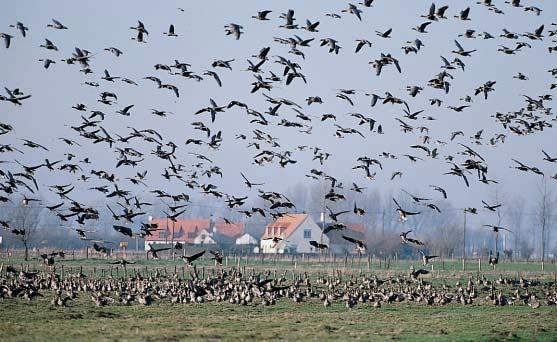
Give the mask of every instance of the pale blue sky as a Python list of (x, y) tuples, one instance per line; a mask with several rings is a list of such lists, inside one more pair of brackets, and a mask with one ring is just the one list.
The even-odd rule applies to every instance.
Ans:
[[(441, 175), (451, 167), (442, 158), (448, 154), (456, 155), (458, 141), (471, 146), (487, 158), (490, 178), (498, 180), (504, 194), (520, 193), (528, 202), (524, 206), (530, 208), (541, 177), (511, 169), (513, 158), (538, 167), (549, 175), (557, 174), (557, 167), (542, 160), (541, 148), (557, 156), (554, 129), (519, 138), (505, 130), (490, 117), (496, 113), (519, 110), (525, 104), (521, 94), (533, 96), (551, 93), (549, 86), (554, 80), (546, 70), (553, 68), (556, 54), (549, 54), (546, 47), (555, 45), (546, 34), (557, 11), (557, 3), (528, 1), (525, 5), (537, 5), (544, 10), (539, 16), (494, 0), (506, 15), (498, 15), (473, 1), (446, 1), (448, 18), (429, 25), (427, 35), (410, 30), (426, 20), (419, 16), (427, 13), (431, 1), (376, 0), (373, 8), (363, 8), (362, 21), (344, 12), (341, 19), (325, 18), (326, 13), (339, 12), (348, 5), (340, 1), (166, 1), (155, 4), (151, 1), (14, 1), (4, 4), (0, 16), (1, 31), (15, 35), (10, 49), (0, 49), (2, 85), (12, 89), (17, 87), (34, 96), (19, 107), (1, 102), (2, 122), (14, 125), (14, 132), (1, 138), (4, 143), (22, 144), (17, 138), (28, 138), (49, 147), (50, 153), (25, 148), (25, 156), (14, 154), (0, 156), (4, 160), (17, 160), (33, 165), (47, 157), (51, 160), (61, 159), (68, 152), (90, 157), (93, 164), (84, 166), (86, 174), (91, 168), (115, 171), (116, 155), (106, 144), (93, 146), (67, 127), (78, 124), (81, 113), (71, 109), (72, 104), (83, 103), (91, 110), (101, 110), (108, 114), (102, 125), (112, 133), (127, 134), (126, 126), (155, 129), (178, 146), (179, 162), (188, 165), (197, 161), (186, 152), (205, 153), (223, 169), (224, 179), (210, 178), (229, 194), (256, 196), (243, 186), (240, 171), (256, 181), (264, 181), (266, 190), (282, 191), (308, 181), (304, 175), (312, 168), (323, 170), (349, 184), (353, 181), (370, 188), (397, 193), (402, 188), (427, 197), (434, 196), (428, 184), (444, 186), (455, 205), (481, 207), (481, 200), (493, 198), (494, 188), (477, 182), (472, 173), (470, 189), (465, 187), (459, 178)], [(219, 114), (213, 125), (207, 115), (193, 116), (194, 111), (207, 106), (211, 97), (221, 106), (237, 99), (263, 113), (270, 106), (260, 93), (250, 94), (252, 75), (247, 70), (247, 58), (266, 46), (271, 46), (270, 56), (280, 55), (299, 63), (308, 83), (296, 80), (290, 85), (276, 84), (269, 96), (288, 98), (301, 105), (305, 114), (313, 116), (313, 135), (298, 133), (296, 129), (272, 125), (265, 127), (249, 124), (250, 117), (238, 107)], [(451, 131), (462, 130), (465, 136), (446, 146), (439, 146), (440, 158), (413, 163), (402, 157), (391, 161), (383, 160), (384, 172), (379, 171), (375, 181), (366, 180), (360, 170), (353, 171), (358, 156), (377, 157), (383, 150), (400, 155), (407, 153), (423, 157), (423, 153), (408, 147), (420, 142), (419, 133), (403, 134), (394, 118), (403, 116), (401, 106), (379, 105), (371, 109), (366, 92), (382, 94), (387, 91), (406, 100), (413, 111), (421, 110), (439, 120), (431, 121), (402, 119), (415, 126), (428, 125), (432, 140), (449, 141)], [(278, 138), (282, 147), (276, 151), (292, 150), (299, 145), (319, 146), (333, 155), (323, 166), (311, 160), (311, 152), (294, 152), (293, 157), (298, 163), (282, 169), (275, 163), (262, 167), (252, 165), (252, 157), (259, 152), (245, 147), (250, 142), (233, 139), (237, 133), (251, 136), (252, 129), (260, 129)], [(454, 39), (466, 30), (487, 31), (498, 38), (489, 40), (457, 38), (465, 49), (477, 49), (472, 58), (465, 58), (466, 72), (452, 69), (451, 92), (447, 95), (426, 85), (441, 69), (441, 55), (453, 60)], [(174, 59), (192, 64), (191, 69), (200, 75), (214, 59), (235, 59), (232, 70), (216, 69), (223, 83), (222, 89), (208, 76), (202, 83), (170, 75), (152, 68), (156, 63), (173, 64)], [(376, 119), (383, 127), (385, 135), (366, 133), (367, 139), (352, 135), (342, 139), (335, 138), (333, 122), (318, 120), (322, 113), (335, 113), (339, 126), (359, 128), (349, 112), (358, 112)], [(545, 23), (544, 42), (522, 38), (533, 46), (510, 57), (497, 51), (498, 45), (514, 46), (514, 41), (498, 37), (503, 27), (517, 33), (530, 32)], [(177, 193), (179, 183), (170, 183), (161, 177), (161, 161), (148, 157), (140, 168), (116, 170), (121, 179), (144, 169), (149, 169), (148, 185)], [(222, 129), (224, 141), (219, 152), (184, 144), (187, 138), (205, 139), (204, 135), (190, 126), (192, 121), (204, 121), (215, 133)], [(459, 114), (449, 110), (445, 106), (465, 104), (458, 98), (473, 94), (474, 89), (489, 80), (498, 81), (488, 100), (473, 96), (472, 107)], [(76, 65), (67, 65), (59, 60), (69, 57), (75, 46), (92, 51), (91, 67), (95, 74), (84, 76)], [(284, 22), (278, 16), (290, 8), (295, 9), (296, 23), (302, 26), (306, 19), (321, 22), (318, 33), (277, 28)], [(295, 35), (315, 39), (309, 48), (300, 48), (306, 55), (305, 60), (287, 53), (289, 47), (273, 42), (273, 37), (289, 38)], [(391, 53), (401, 61), (402, 75), (389, 65), (378, 78), (368, 63), (383, 53)], [(495, 147), (473, 145), (468, 137), (484, 128), (484, 142), (497, 133), (508, 134), (506, 142)], [(41, 184), (68, 183), (75, 175), (48, 173), (44, 170), (37, 173)], [(180, 88), (180, 98), (142, 78), (152, 74)], [(114, 76), (127, 77), (138, 82), (138, 87), (118, 82), (112, 84), (99, 79), (104, 68)], [(131, 40), (138, 19), (142, 20), (150, 33), (144, 45)], [(357, 89), (354, 108), (334, 96), (339, 88)], [(418, 37), (426, 44), (418, 54), (404, 55), (401, 46)], [(319, 38), (334, 37), (342, 47), (339, 55), (329, 54), (327, 47), (319, 47)], [(101, 91), (112, 91), (118, 94), (118, 104), (110, 107), (96, 102)], [(224, 34), (223, 26), (232, 22), (242, 25), (244, 33), (238, 41)], [(29, 27), (28, 38), (23, 38), (8, 25), (21, 21)], [(354, 55), (355, 39), (368, 38), (374, 45)], [(268, 118), (275, 125), (282, 117), (296, 122), (295, 112), (283, 107), (278, 118)], [(61, 20), (70, 30), (56, 30), (46, 27), (52, 17)], [(272, 58), (261, 68), (281, 75), (282, 68)], [(250, 17), (263, 9), (271, 9), (270, 21), (258, 21)], [(471, 6), (470, 21), (457, 20), (452, 17), (467, 6)], [(410, 85), (421, 85), (425, 90), (414, 99), (404, 90)], [(57, 137), (67, 137), (83, 143), (82, 148), (66, 147)], [(48, 51), (38, 47), (47, 38), (59, 47), (59, 52)], [(46, 71), (37, 60), (46, 56), (58, 62)], [(123, 117), (113, 112), (134, 103), (131, 117)], [(79, 199), (95, 201), (102, 198), (101, 194), (81, 192)], [(174, 112), (164, 119), (151, 115), (150, 108)], [(305, 105), (304, 98), (319, 95), (325, 104)], [(393, 31), (391, 40), (376, 37), (375, 30), (384, 31), (391, 27)], [(102, 49), (116, 46), (125, 53), (118, 58)], [(176, 28), (177, 38), (163, 36), (171, 22)], [(430, 106), (427, 100), (434, 97), (445, 100), (440, 108)], [(134, 147), (148, 154), (154, 146), (142, 143)], [(529, 76), (529, 82), (512, 79), (519, 71)], [(403, 178), (390, 181), (391, 173), (398, 170), (403, 172)], [(85, 81), (96, 81), (102, 85), (96, 89), (81, 84)], [(548, 182), (554, 190), (557, 180)], [(86, 187), (100, 184), (96, 179)]]

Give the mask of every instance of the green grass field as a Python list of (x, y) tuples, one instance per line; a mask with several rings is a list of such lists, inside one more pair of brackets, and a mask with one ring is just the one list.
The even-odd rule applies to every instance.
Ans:
[[(360, 303), (348, 310), (342, 302), (334, 302), (328, 309), (317, 299), (310, 299), (298, 304), (287, 298), (280, 299), (275, 306), (263, 307), (257, 299), (246, 307), (228, 303), (176, 304), (157, 300), (150, 306), (133, 305), (125, 306), (117, 304), (98, 308), (93, 305), (88, 294), (81, 293), (77, 299), (69, 302), (66, 308), (50, 305), (51, 291), (43, 291), (44, 296), (28, 302), (22, 299), (0, 299), (0, 341), (117, 340), (299, 340), (341, 340), (352, 339), (375, 340), (456, 340), (479, 341), (504, 340), (557, 340), (557, 308), (544, 305), (536, 310), (525, 305), (499, 307), (479, 300), (471, 305), (451, 304), (443, 306), (430, 306), (408, 302), (385, 304), (379, 309), (368, 303)], [(271, 270), (316, 274), (331, 273), (337, 268), (348, 277), (358, 275), (361, 271), (383, 278), (398, 274), (405, 275), (411, 263), (418, 268), (419, 262), (400, 261), (392, 264), (390, 269), (380, 269), (373, 263), (370, 271), (365, 264), (344, 268), (342, 263), (335, 265), (324, 263), (298, 263), (295, 272), (291, 261), (278, 262), (249, 260), (241, 260), (241, 266), (258, 271)], [(81, 270), (88, 276), (104, 277), (124, 277), (123, 269), (107, 264), (107, 260), (90, 259), (86, 260), (65, 260), (57, 264), (56, 272), (60, 274), (63, 264), (66, 275)], [(547, 265), (545, 274), (539, 273), (539, 264), (503, 263), (494, 271), (486, 267), (481, 271), (495, 280), (500, 275), (514, 277), (519, 274), (530, 279), (541, 279), (546, 282), (554, 281), (556, 265)], [(445, 261), (445, 270), (441, 270), (441, 265), (436, 262), (434, 273), (426, 276), (426, 281), (451, 284), (477, 274), (477, 263), (470, 262), (470, 271), (462, 272), (460, 261)], [(135, 272), (162, 273), (172, 274), (176, 268), (178, 275), (188, 277), (190, 269), (184, 269), (182, 261), (137, 259), (128, 269), (128, 277)], [(37, 259), (29, 261), (0, 259), (0, 263), (40, 270), (46, 269)], [(207, 258), (199, 264), (198, 269), (210, 273), (214, 266)]]
[(175, 340), (192, 339), (203, 340), (274, 339), (297, 340), (334, 339), (340, 340), (355, 339), (444, 340), (466, 340), (471, 341), (494, 340), (555, 340), (557, 336), (557, 312), (554, 308), (544, 307), (535, 310), (526, 306), (491, 307), (475, 305), (465, 307), (456, 305), (433, 307), (404, 303), (375, 308), (368, 304), (361, 304), (350, 310), (338, 302), (326, 309), (317, 299), (307, 303), (296, 304), (290, 301), (280, 301), (276, 306), (266, 307), (259, 305), (241, 306), (225, 303), (171, 305), (167, 303), (156, 304), (146, 307), (137, 305), (94, 308), (89, 301), (83, 298), (69, 304), (68, 308), (53, 308), (47, 298), (41, 298), (28, 303), (18, 300), (4, 300), (0, 305), (0, 341), (57, 340)]

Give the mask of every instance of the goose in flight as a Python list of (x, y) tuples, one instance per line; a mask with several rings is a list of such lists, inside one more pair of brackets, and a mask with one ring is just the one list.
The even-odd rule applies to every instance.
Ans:
[(209, 112), (211, 115), (211, 121), (215, 123), (216, 115), (219, 112), (224, 112), (224, 107), (217, 106), (216, 102), (212, 99), (210, 99), (210, 106), (208, 107), (203, 108), (194, 113), (196, 115), (200, 114), (204, 112)]
[(374, 0), (364, 0), (363, 2), (359, 3), (361, 5), (365, 7), (369, 7), (367, 8), (373, 7), (372, 5)]
[(425, 244), (417, 239), (409, 238), (406, 236), (413, 230), (408, 230), (410, 231), (402, 232), (400, 235), (401, 239), (403, 244), (414, 244), (418, 246), (422, 246)]
[(461, 20), (467, 21), (472, 20), (469, 17), (470, 11), (470, 7), (467, 7), (467, 8), (461, 11), (459, 15), (455, 15), (454, 17)]
[(258, 11), (257, 15), (252, 16), (252, 18), (263, 21), (269, 20), (271, 19), (267, 18), (267, 15), (273, 11), (270, 10), (265, 10), (261, 11)]
[(427, 270), (421, 269), (417, 269), (419, 270), (415, 270), (411, 271), (411, 275), (412, 279), (417, 280), (420, 275), (423, 275), (431, 273)]
[(158, 254), (156, 253), (171, 249), (171, 247), (158, 248), (158, 249), (152, 246), (154, 245), (148, 243), (149, 249), (147, 252), (147, 254), (151, 254), (153, 258), (153, 259), (158, 260), (159, 258)]
[(350, 242), (354, 244), (359, 254), (365, 253), (367, 249), (367, 247), (362, 241), (348, 236), (342, 235), (342, 238), (345, 240)]
[(240, 173), (245, 182), (245, 183), (248, 188), (252, 188), (254, 186), (260, 186), (265, 184), (263, 183), (253, 183), (248, 180), (243, 173)]
[(438, 186), (432, 185), (429, 186), (431, 187), (436, 191), (440, 192), (443, 196), (444, 199), (447, 199), (447, 195), (446, 191), (442, 188)]
[(131, 237), (133, 237), (133, 233), (131, 228), (119, 225), (113, 225), (113, 229), (118, 232), (124, 235)]
[(382, 38), (391, 38), (390, 34), (392, 33), (392, 28), (389, 28), (389, 29), (383, 32), (377, 31), (375, 31), (377, 36), (381, 37)]
[(223, 259), (224, 259), (222, 254), (218, 251), (212, 250), (208, 251), (213, 255), (212, 259), (216, 261), (215, 262), (219, 265), (222, 265)]
[(224, 26), (224, 28), (227, 36), (228, 35), (234, 35), (235, 39), (238, 40), (240, 39), (241, 34), (245, 33), (240, 30), (243, 29), (243, 26), (236, 24), (232, 23), (228, 23), (230, 24)]
[(317, 30), (318, 25), (319, 27), (320, 22), (318, 21), (313, 23), (309, 20), (306, 20), (306, 26), (302, 27), (302, 29), (304, 29), (308, 31), (309, 32), (319, 32), (319, 30)]
[(179, 36), (175, 33), (175, 29), (173, 24), (170, 24), (168, 31), (169, 32), (164, 32), (163, 34), (168, 36), (171, 37), (177, 37)]
[(139, 34), (143, 35), (144, 34), (148, 35), (149, 34), (145, 27), (145, 26), (139, 19), (138, 21), (138, 25), (135, 27), (131, 27), (129, 28), (138, 31), (138, 35)]
[(49, 68), (51, 64), (55, 64), (56, 62), (50, 59), (46, 58), (47, 59), (40, 59), (37, 61), (43, 62), (43, 66), (46, 70), (47, 69)]
[(432, 3), (427, 14), (425, 15), (421, 15), (420, 17), (428, 19), (428, 20), (437, 21), (437, 18), (435, 14), (436, 13), (435, 9), (436, 9), (435, 3)]
[(328, 245), (320, 243), (314, 240), (310, 240), (312, 241), (309, 241), (309, 244), (318, 250), (323, 250), (328, 249)]
[(207, 70), (203, 72), (203, 75), (212, 76), (215, 80), (220, 88), (221, 86), (222, 88), (222, 83), (217, 73), (213, 71), (212, 71)]
[(110, 48), (105, 48), (104, 50), (112, 53), (117, 57), (118, 57), (124, 53), (119, 49), (115, 47), (108, 47)]
[(205, 252), (204, 250), (200, 252), (189, 256), (180, 256), (180, 257), (186, 264), (187, 265), (192, 265), (193, 262), (198, 259), (202, 257)]
[(343, 214), (349, 213), (350, 212), (349, 210), (337, 212), (335, 214), (327, 205), (326, 208), (329, 212), (329, 217), (332, 221), (337, 222), (339, 216)]
[(452, 53), (454, 53), (464, 57), (470, 57), (473, 52), (477, 51), (476, 49), (472, 50), (467, 50), (469, 51), (464, 50), (464, 49), (457, 40), (454, 40), (455, 45), (456, 45), (458, 50), (453, 50)]
[(484, 208), (492, 212), (496, 212), (496, 209), (502, 206), (502, 204), (490, 205), (484, 201), (482, 199), (483, 208)]
[(425, 266), (429, 264), (429, 260), (439, 257), (436, 255), (426, 255), (424, 252), (420, 251), (420, 252), (422, 255), (422, 262), (423, 266)]
[(485, 224), (482, 226), (489, 227), (490, 227), (494, 233), (499, 233), (500, 230), (504, 230), (509, 232), (512, 233), (513, 233), (512, 231), (506, 228), (500, 226)]
[(5, 87), (5, 91), (9, 95), (7, 96), (0, 95), (0, 101), (7, 101), (12, 103), (15, 105), (22, 105), (21, 100), (23, 100), (27, 99), (31, 97), (31, 95), (23, 95), (22, 93), (13, 91)]
[(45, 39), (45, 44), (41, 44), (40, 47), (42, 47), (48, 50), (51, 50), (58, 51), (58, 50), (57, 46), (52, 43), (49, 39)]
[(341, 10), (341, 12), (347, 13), (351, 13), (355, 15), (360, 21), (362, 20), (361, 16), (362, 10), (358, 9), (357, 6), (351, 3), (348, 3), (349, 7), (345, 9)]
[(542, 152), (545, 156), (543, 159), (543, 160), (553, 163), (557, 162), (557, 157), (550, 157), (543, 149)]
[(0, 33), (0, 38), (1, 38), (4, 40), (4, 44), (6, 49), (10, 47), (12, 36), (6, 33)]
[(365, 46), (371, 47), (372, 45), (372, 44), (369, 40), (363, 39), (358, 39), (356, 40), (358, 43), (356, 47), (355, 52), (356, 53), (357, 53)]
[(69, 29), (59, 21), (53, 18), (52, 19), (52, 23), (47, 25), (47, 27), (55, 28), (56, 29)]
[(425, 22), (412, 29), (420, 33), (429, 33), (426, 30), (427, 26), (431, 24), (433, 22)]
[(26, 31), (30, 30), (23, 24), (24, 23), (18, 22), (14, 25), (9, 25), (10, 27), (14, 27), (20, 32), (23, 37), (26, 37)]
[(403, 209), (402, 208), (396, 200), (394, 197), (393, 200), (395, 204), (397, 207), (396, 211), (398, 212), (400, 221), (403, 222), (407, 221), (407, 216), (411, 216), (420, 214), (422, 212), (413, 212), (407, 211)]

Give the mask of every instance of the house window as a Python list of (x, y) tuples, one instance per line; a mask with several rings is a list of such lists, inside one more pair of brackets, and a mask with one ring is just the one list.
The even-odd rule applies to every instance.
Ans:
[(304, 232), (304, 239), (310, 239), (311, 237), (311, 230), (309, 229), (305, 229)]

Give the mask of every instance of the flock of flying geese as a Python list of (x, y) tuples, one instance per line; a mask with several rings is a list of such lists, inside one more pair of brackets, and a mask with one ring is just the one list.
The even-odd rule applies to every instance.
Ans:
[[(93, 242), (93, 249), (102, 254), (109, 252), (101, 239), (92, 236), (87, 223), (109, 212), (115, 222), (114, 230), (126, 236), (149, 236), (160, 227), (142, 221), (139, 233), (130, 228), (152, 203), (142, 201), (140, 191), (165, 202), (165, 216), (173, 222), (186, 212), (193, 192), (221, 200), (231, 213), (249, 218), (255, 216), (276, 219), (296, 210), (296, 206), (284, 194), (264, 188), (265, 184), (240, 174), (248, 191), (254, 190), (265, 205), (258, 207), (247, 207), (248, 196), (229, 194), (220, 190), (215, 178), (224, 176), (221, 167), (212, 161), (210, 153), (200, 153), (188, 150), (186, 156), (193, 164), (183, 165), (184, 155), (178, 155), (183, 149), (206, 148), (208, 152), (217, 151), (226, 139), (222, 131), (215, 132), (212, 125), (225, 112), (237, 111), (247, 114), (251, 135), (237, 134), (234, 139), (247, 142), (247, 148), (254, 151), (253, 163), (262, 166), (277, 164), (283, 168), (295, 166), (295, 153), (310, 153), (317, 166), (305, 174), (308, 179), (327, 182), (331, 186), (325, 197), (330, 223), (323, 232), (346, 229), (340, 218), (346, 214), (365, 216), (365, 210), (354, 205), (353, 211), (333, 211), (329, 206), (345, 199), (343, 182), (318, 168), (331, 160), (332, 154), (321, 148), (301, 145), (294, 151), (284, 150), (283, 142), (268, 132), (267, 126), (293, 130), (292, 134), (312, 134), (313, 125), (332, 125), (337, 138), (353, 135), (364, 137), (384, 134), (383, 122), (362, 113), (347, 113), (346, 117), (355, 120), (353, 126), (341, 126), (337, 121), (338, 115), (326, 113), (317, 118), (307, 113), (311, 107), (325, 103), (330, 99), (308, 94), (305, 107), (289, 99), (270, 96), (274, 87), (286, 87), (296, 82), (308, 83), (311, 78), (303, 73), (305, 52), (315, 40), (331, 54), (346, 53), (340, 42), (331, 37), (316, 38), (321, 21), (307, 19), (303, 25), (292, 8), (279, 15), (269, 9), (260, 11), (247, 20), (280, 22), (279, 28), (292, 36), (287, 38), (273, 37), (273, 43), (289, 47), (288, 56), (270, 55), (271, 45), (263, 47), (248, 59), (247, 71), (253, 75), (250, 93), (261, 95), (270, 106), (265, 112), (238, 100), (219, 104), (212, 98), (192, 116), (200, 119), (190, 124), (200, 137), (191, 136), (184, 142), (173, 142), (156, 130), (135, 128), (130, 118), (127, 132), (110, 130), (110, 121), (112, 116), (131, 117), (136, 109), (133, 103), (120, 108), (118, 93), (102, 89), (108, 84), (123, 87), (153, 87), (180, 99), (179, 81), (215, 82), (220, 87), (224, 86), (222, 75), (230, 73), (240, 62), (235, 59), (214, 59), (204, 72), (197, 72), (186, 60), (154, 64), (154, 73), (137, 81), (109, 70), (94, 71), (94, 56), (99, 54), (77, 46), (67, 58), (58, 59), (62, 49), (47, 38), (41, 46), (46, 56), (39, 60), (45, 69), (62, 68), (61, 62), (88, 77), (83, 86), (99, 90), (98, 104), (77, 103), (70, 108), (79, 113), (81, 120), (70, 125), (67, 136), (58, 138), (68, 150), (60, 161), (44, 158), (32, 164), (24, 164), (17, 158), (30, 150), (37, 150), (36, 156), (45, 156), (52, 152), (48, 147), (29, 139), (18, 137), (19, 144), (0, 144), (0, 153), (8, 159), (0, 165), (0, 202), (41, 205), (38, 175), (48, 178), (43, 172), (60, 172), (87, 184), (86, 189), (106, 197), (108, 212), (99, 210), (71, 197), (77, 183), (47, 185), (46, 190), (58, 195), (61, 201), (45, 207), (64, 224), (77, 224), (76, 234), (83, 240)], [(425, 109), (413, 110), (403, 96), (387, 92), (383, 94), (365, 93), (371, 99), (370, 107), (390, 105), (401, 112), (395, 119), (403, 134), (420, 133), (419, 142), (409, 147), (414, 152), (398, 156), (386, 151), (377, 156), (360, 156), (352, 168), (357, 173), (362, 172), (367, 181), (372, 181), (391, 159), (406, 158), (410, 164), (444, 157), (449, 168), (442, 174), (458, 177), (467, 188), (474, 180), (487, 185), (497, 182), (488, 178), (488, 161), (470, 144), (495, 146), (504, 142), (508, 135), (523, 136), (542, 132), (552, 127), (556, 117), (548, 103), (553, 100), (551, 94), (536, 96), (523, 95), (524, 106), (518, 110), (491, 115), (500, 127), (501, 133), (485, 138), (481, 129), (470, 138), (471, 143), (457, 141), (458, 155), (443, 155), (442, 147), (464, 137), (463, 131), (451, 132), (445, 141), (430, 136), (425, 122), (436, 119), (432, 116), (421, 116)], [(468, 29), (454, 40), (453, 60), (441, 56), (440, 72), (424, 85), (412, 84), (405, 88), (411, 98), (419, 97), (426, 86), (439, 90), (439, 97), (425, 100), (430, 106), (441, 107), (458, 73), (468, 72), (465, 60), (473, 57), (476, 50), (469, 47), (474, 38), (497, 41), (498, 53), (516, 55), (527, 49), (545, 48), (550, 55), (557, 47), (544, 45), (557, 32), (542, 24), (529, 32), (518, 33), (505, 29), (499, 34)], [(422, 40), (441, 21), (472, 23), (475, 11), (486, 10), (501, 16), (505, 11), (523, 8), (525, 15), (540, 15), (542, 8), (526, 6), (515, 0), (495, 5), (496, 1), (482, 0), (472, 7), (460, 8), (432, 5), (416, 18), (420, 23), (413, 29), (418, 37), (401, 47), (405, 55), (384, 52), (368, 63), (378, 77), (393, 72), (400, 72), (412, 64), (411, 57), (428, 48)], [(174, 193), (148, 187), (149, 176), (156, 177), (155, 170), (133, 171), (133, 176), (121, 178), (118, 173), (141, 167), (148, 154), (164, 166), (160, 176), (179, 185)], [(113, 170), (94, 169), (94, 158), (79, 159), (77, 150), (87, 144), (102, 145), (117, 154)], [(337, 12), (324, 14), (327, 20), (365, 20), (367, 11), (372, 11), (376, 1), (366, 0), (356, 5), (351, 3)], [(487, 101), (496, 88), (497, 81), (487, 80), (461, 99), (464, 104), (450, 105), (446, 108), (457, 113), (468, 110), (475, 98)], [(7, 49), (15, 49), (39, 29), (15, 21), (11, 31), (0, 33)], [(25, 89), (10, 89), (7, 85), (0, 101), (20, 107), (33, 98)], [(159, 39), (150, 27), (138, 20), (137, 25), (129, 27), (133, 40), (139, 44), (149, 44), (148, 39)], [(184, 286), (191, 291), (207, 291), (234, 278), (223, 273), (209, 283), (202, 279)], [(434, 200), (405, 192), (416, 208), (441, 212)], [(359, 90), (339, 88), (334, 97), (353, 107)], [(236, 22), (224, 26), (225, 34), (236, 40), (245, 39), (244, 27)], [(422, 212), (417, 209), (405, 208), (393, 197), (401, 223)], [(369, 36), (355, 41), (355, 55), (375, 47)], [(547, 177), (539, 168), (513, 159), (517, 170)], [(16, 235), (25, 235), (25, 230), (6, 219), (0, 221), (2, 227)], [(236, 286), (250, 293), (257, 287), (254, 279), (241, 278)], [(401, 242), (421, 248), (425, 243), (408, 235), (412, 230), (401, 233)], [(359, 252), (366, 252), (365, 242), (343, 234)], [(47, 26), (49, 30), (72, 30), (60, 21), (53, 19)], [(12, 125), (0, 121), (0, 136), (14, 135)], [(117, 59), (126, 52), (113, 45), (103, 49)], [(393, 29), (375, 31), (377, 39), (393, 39)], [(164, 35), (172, 39), (179, 36), (178, 28), (171, 24)], [(448, 198), (448, 191), (437, 185), (429, 186), (444, 199)], [(543, 151), (543, 162), (556, 164), (557, 157)], [(502, 204), (482, 202), (483, 208), (494, 212)], [(367, 187), (353, 183), (349, 190), (361, 194)], [(189, 265), (205, 252), (182, 257)], [(323, 250), (329, 247), (318, 241), (310, 241), (315, 250)], [(163, 117), (173, 113), (153, 108), (152, 115)], [(151, 246), (149, 252), (154, 257), (163, 250)], [(44, 263), (51, 263), (55, 255), (43, 255)], [(301, 293), (297, 290), (282, 289), (284, 295)], [(424, 265), (435, 256), (422, 254)], [(529, 79), (521, 73), (514, 77), (521, 82)], [(83, 285), (84, 280), (76, 279), (78, 285), (96, 288), (95, 284)], [(395, 170), (390, 178), (402, 177), (404, 173)], [(494, 233), (508, 228), (490, 225)], [(287, 119), (286, 111), (295, 113), (295, 120)], [(557, 78), (557, 67), (547, 71)], [(471, 207), (466, 210), (474, 215), (478, 209)], [(144, 287), (140, 279), (132, 287)], [(212, 251), (215, 261), (223, 256)], [(278, 244), (282, 236), (271, 237)], [(547, 85), (550, 90), (557, 87), (555, 83)]]

